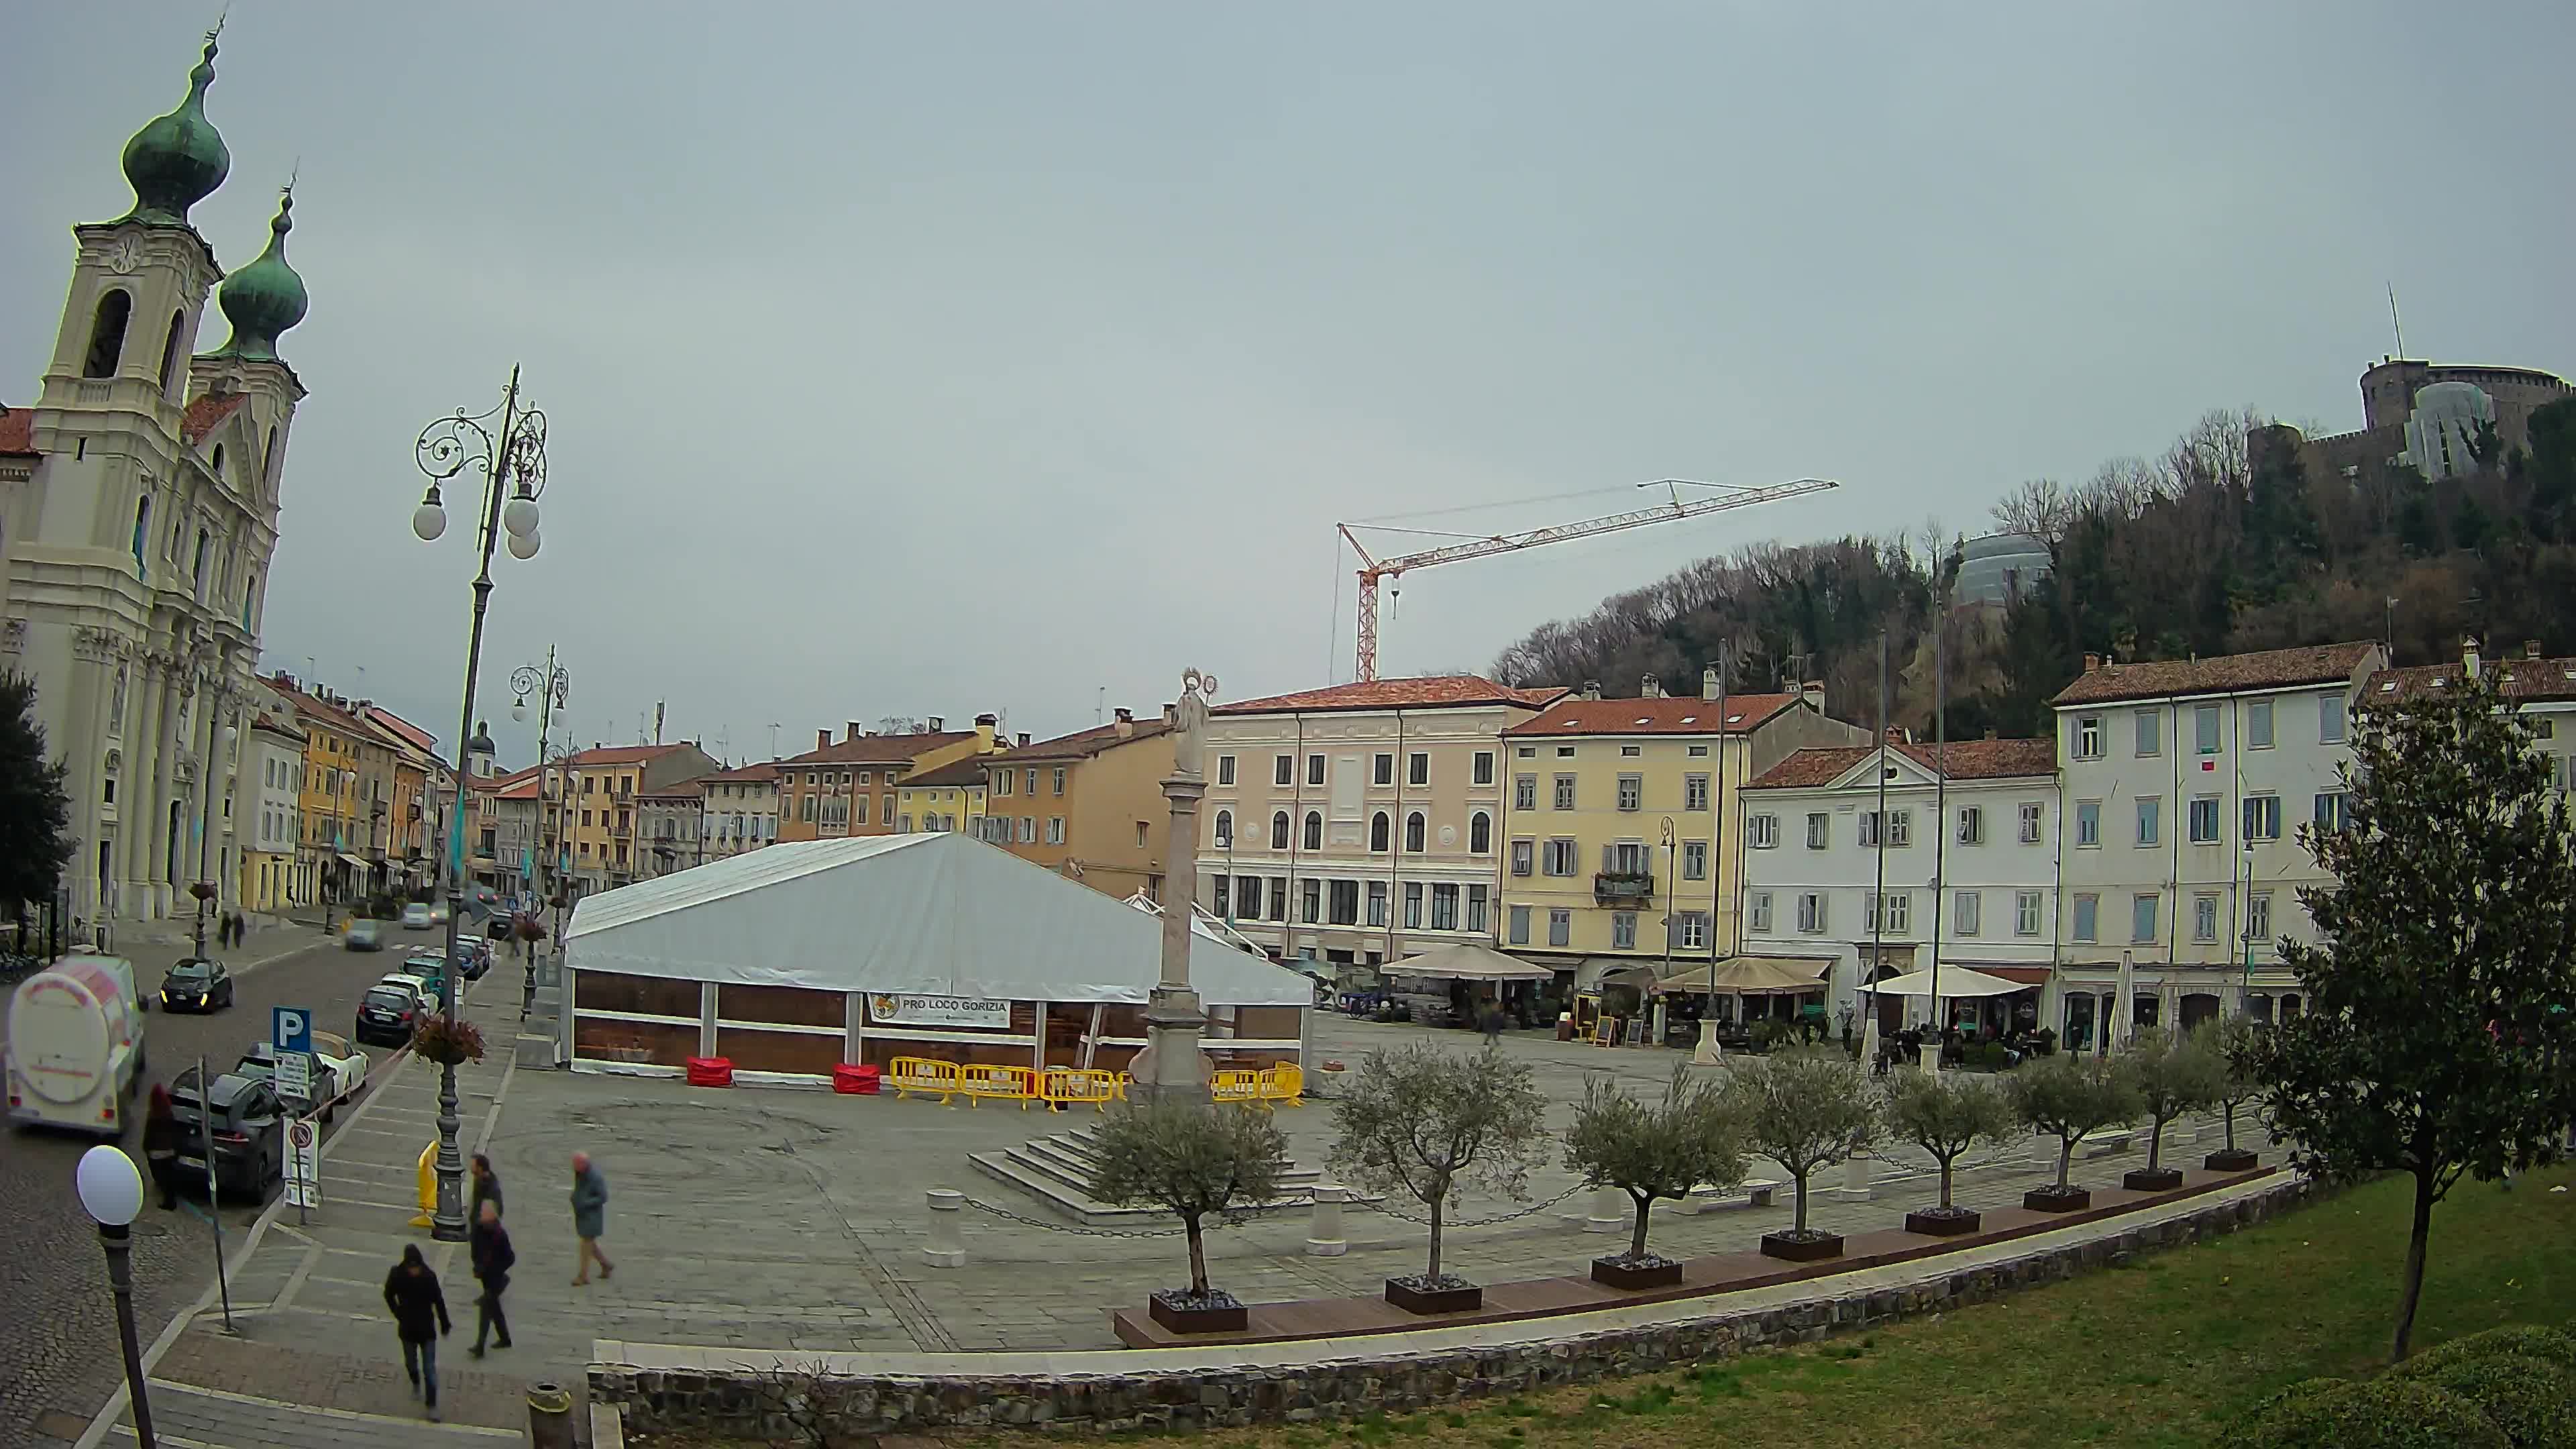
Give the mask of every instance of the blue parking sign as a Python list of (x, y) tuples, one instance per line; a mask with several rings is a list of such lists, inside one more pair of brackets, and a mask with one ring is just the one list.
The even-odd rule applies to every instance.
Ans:
[(272, 1043), (280, 1053), (308, 1053), (311, 1049), (311, 1035), (310, 1012), (302, 1008), (281, 1006), (272, 1008)]

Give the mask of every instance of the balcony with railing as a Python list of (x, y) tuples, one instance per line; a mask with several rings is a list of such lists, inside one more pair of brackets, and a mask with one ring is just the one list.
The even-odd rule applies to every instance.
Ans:
[(1642, 871), (1608, 870), (1595, 873), (1594, 884), (1596, 903), (1642, 903), (1652, 899), (1656, 880), (1651, 873)]

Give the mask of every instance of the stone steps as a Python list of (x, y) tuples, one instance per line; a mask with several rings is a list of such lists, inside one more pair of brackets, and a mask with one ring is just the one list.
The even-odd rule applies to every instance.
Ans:
[[(968, 1154), (970, 1163), (984, 1175), (1025, 1192), (1056, 1213), (1089, 1226), (1128, 1226), (1164, 1220), (1169, 1215), (1153, 1207), (1124, 1207), (1101, 1201), (1094, 1190), (1098, 1172), (1097, 1125), (1093, 1124), (1031, 1140), (1008, 1149)], [(1313, 1189), (1325, 1180), (1320, 1168), (1291, 1164), (1283, 1171), (1280, 1196), (1244, 1211), (1261, 1215), (1312, 1206)]]

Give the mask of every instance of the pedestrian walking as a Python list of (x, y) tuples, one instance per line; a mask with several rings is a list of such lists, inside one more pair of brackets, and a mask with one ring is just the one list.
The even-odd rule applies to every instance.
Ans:
[(496, 1214), (504, 1210), (502, 1184), (487, 1155), (479, 1153), (472, 1155), (470, 1166), (472, 1184), (471, 1199), (468, 1205), (469, 1220), (478, 1219), (483, 1204), (487, 1201), (492, 1204)]
[(177, 1159), (180, 1154), (183, 1132), (175, 1116), (172, 1098), (166, 1086), (156, 1083), (150, 1091), (143, 1134), (143, 1144), (149, 1173), (160, 1194), (162, 1210), (177, 1210)]
[(469, 1354), (478, 1361), (485, 1356), (487, 1334), (493, 1337), (493, 1346), (505, 1349), (513, 1346), (501, 1301), (516, 1254), (502, 1221), (497, 1196), (482, 1201), (475, 1215), (469, 1242), (472, 1270), (482, 1289), (477, 1298), (477, 1333)]
[(1504, 1015), (1499, 1006), (1489, 1003), (1483, 1012), (1482, 1025), (1485, 1043), (1489, 1046), (1498, 1045), (1505, 1025)]
[(406, 1373), (416, 1394), (422, 1395), (428, 1418), (438, 1419), (437, 1338), (453, 1329), (440, 1284), (416, 1245), (405, 1245), (401, 1261), (388, 1273), (383, 1298), (395, 1321), (402, 1346)]
[(613, 1263), (600, 1251), (597, 1240), (604, 1234), (604, 1223), (608, 1192), (604, 1177), (586, 1152), (575, 1152), (571, 1158), (574, 1180), (570, 1198), (578, 1244), (577, 1275), (572, 1281), (575, 1286), (588, 1284), (590, 1264), (596, 1260), (603, 1282), (613, 1276)]

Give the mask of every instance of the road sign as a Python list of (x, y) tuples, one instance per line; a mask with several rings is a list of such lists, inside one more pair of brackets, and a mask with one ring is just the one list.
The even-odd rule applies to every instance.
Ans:
[(287, 1204), (301, 1208), (319, 1207), (319, 1127), (310, 1117), (289, 1121), (286, 1133), (288, 1151), (284, 1169), (284, 1194)]
[(272, 1043), (280, 1053), (293, 1052), (303, 1053), (311, 1050), (311, 1014), (307, 1009), (281, 1006), (272, 1009)]

